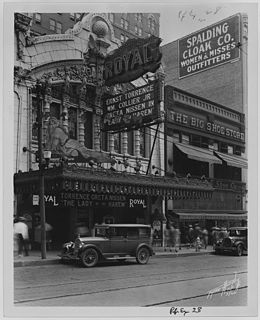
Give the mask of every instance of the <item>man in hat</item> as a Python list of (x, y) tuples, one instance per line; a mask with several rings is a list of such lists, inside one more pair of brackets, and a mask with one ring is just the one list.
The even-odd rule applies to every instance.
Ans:
[(213, 251), (215, 248), (216, 244), (219, 239), (219, 234), (220, 228), (216, 227), (218, 226), (213, 226), (215, 227), (212, 227), (212, 234), (211, 232), (213, 247)]
[(24, 217), (20, 216), (14, 224), (14, 234), (18, 241), (18, 256), (21, 257), (24, 249), (24, 253), (26, 257), (27, 256), (29, 255), (28, 250), (28, 244), (29, 240), (28, 227), (26, 223), (25, 224), (26, 219)]

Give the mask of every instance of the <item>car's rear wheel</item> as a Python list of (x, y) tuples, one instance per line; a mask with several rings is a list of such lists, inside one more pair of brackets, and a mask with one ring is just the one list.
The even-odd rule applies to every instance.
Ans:
[(150, 256), (150, 253), (148, 248), (144, 247), (143, 247), (139, 249), (136, 256), (136, 261), (140, 264), (147, 264), (149, 260)]
[(83, 266), (88, 267), (94, 267), (98, 262), (98, 252), (93, 248), (88, 248), (90, 249), (86, 249), (81, 255), (81, 259)]
[(215, 254), (217, 254), (217, 255), (222, 253), (223, 252), (219, 249), (215, 249)]
[(237, 247), (237, 254), (238, 256), (242, 256), (243, 254), (243, 247), (240, 243)]

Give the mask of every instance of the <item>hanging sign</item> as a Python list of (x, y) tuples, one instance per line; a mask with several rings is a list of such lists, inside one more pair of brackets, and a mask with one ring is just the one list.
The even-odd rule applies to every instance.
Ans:
[(105, 131), (116, 132), (135, 129), (145, 126), (160, 122), (161, 121), (160, 106), (160, 96), (159, 81), (157, 80), (148, 84), (130, 91), (104, 99), (103, 106), (104, 106), (103, 113), (103, 125), (102, 130)]
[(151, 37), (142, 39), (130, 39), (127, 41), (110, 55), (107, 56), (104, 63), (104, 78), (106, 86), (110, 86), (119, 83), (123, 83), (132, 81), (140, 77), (144, 74), (148, 72), (155, 72), (159, 67), (162, 56), (160, 52), (159, 46), (162, 40), (159, 38), (152, 35)]
[(235, 15), (199, 31), (191, 34), (183, 38), (178, 41), (179, 59), (179, 78), (182, 78), (228, 62), (233, 61), (240, 58), (240, 51), (239, 47), (240, 41), (240, 15)]

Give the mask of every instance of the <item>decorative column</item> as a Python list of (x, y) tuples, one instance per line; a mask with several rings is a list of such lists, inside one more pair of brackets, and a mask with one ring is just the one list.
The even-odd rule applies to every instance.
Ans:
[(135, 130), (134, 133), (135, 131), (134, 135), (135, 133), (135, 155), (136, 157), (140, 157), (140, 130)]
[(123, 132), (122, 135), (122, 152), (123, 154), (127, 154), (128, 152), (128, 137), (127, 132)]
[(108, 133), (109, 144), (109, 148), (110, 152), (114, 153), (115, 152), (114, 143), (114, 135), (110, 133)]
[(70, 83), (70, 78), (68, 73), (66, 69), (65, 70), (65, 75), (63, 91), (62, 98), (62, 122), (63, 126), (67, 131), (68, 133), (68, 112), (70, 99), (69, 95)]
[(85, 114), (86, 104), (85, 100), (86, 94), (86, 86), (83, 81), (83, 83), (80, 89), (79, 106), (78, 128), (79, 143), (84, 146), (85, 144), (85, 129), (84, 125), (85, 119)]
[(101, 150), (101, 138), (100, 121), (100, 116), (99, 116), (95, 114), (93, 118), (94, 122), (94, 150), (99, 151)]
[(50, 79), (49, 80), (45, 82), (45, 94), (43, 102), (43, 116), (44, 114), (43, 123), (43, 140), (46, 144), (46, 140), (48, 124), (50, 112), (50, 105), (52, 102), (51, 82)]

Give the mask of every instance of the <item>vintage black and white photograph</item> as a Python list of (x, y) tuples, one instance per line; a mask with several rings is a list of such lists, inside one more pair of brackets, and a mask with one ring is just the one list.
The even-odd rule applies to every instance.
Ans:
[(4, 71), (3, 144), (4, 254), (5, 316), (22, 318), (37, 317), (172, 317), (232, 316), (257, 317), (257, 255), (258, 251), (257, 204), (257, 70), (258, 2), (210, 2), (112, 3), (30, 3), (25, 2), (4, 2)]

